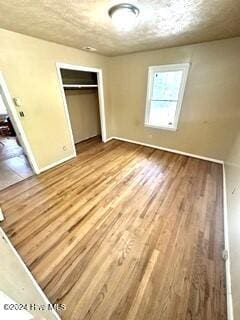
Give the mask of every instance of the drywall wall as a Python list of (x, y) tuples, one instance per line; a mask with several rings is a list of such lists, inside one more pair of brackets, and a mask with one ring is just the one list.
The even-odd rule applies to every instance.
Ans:
[(84, 90), (82, 89), (80, 90), (65, 90), (65, 94), (68, 107), (70, 120), (73, 133), (74, 142), (77, 143), (88, 138), (95, 136), (100, 134), (100, 123), (99, 108), (98, 93), (97, 89)]
[(36, 160), (38, 167), (41, 169), (45, 167), (72, 155), (74, 151), (72, 147), (64, 109), (63, 100), (60, 90), (56, 67), (56, 62), (66, 63), (99, 68), (103, 68), (103, 73), (105, 104), (107, 117), (106, 121), (108, 126), (110, 111), (107, 90), (107, 71), (106, 66), (107, 58), (96, 54), (90, 53), (23, 35), (5, 30), (0, 29), (1, 46), (0, 67), (12, 97), (19, 97), (23, 106), (17, 110), (23, 110), (26, 116), (20, 119)]
[[(36, 160), (37, 164), (40, 169), (73, 155), (73, 151), (61, 94), (56, 69), (56, 62), (61, 62), (99, 68), (103, 68), (104, 91), (107, 131), (107, 136), (117, 136), (209, 157), (220, 159), (225, 159), (230, 143), (235, 135), (238, 126), (235, 115), (240, 95), (240, 75), (236, 66), (239, 62), (240, 44), (240, 38), (224, 40), (189, 46), (173, 48), (109, 58), (26, 36), (16, 33), (0, 29), (1, 45), (0, 68), (9, 88), (11, 96), (20, 98), (22, 105), (21, 110), (25, 112), (25, 117), (20, 119)], [(148, 65), (191, 62), (191, 67), (181, 113), (178, 130), (174, 132), (144, 127), (144, 120)]]
[[(229, 155), (225, 164), (226, 180), (228, 223), (229, 234), (230, 256), (231, 275), (232, 281), (232, 294), (233, 302), (234, 320), (240, 320), (240, 305), (239, 301), (240, 293), (240, 272), (239, 274), (240, 266), (240, 202), (240, 128), (239, 132), (232, 145), (230, 150)], [(240, 124), (240, 116), (238, 120)]]
[[(110, 70), (112, 121), (113, 135), (155, 145), (222, 160), (226, 158), (231, 142), (239, 125), (236, 119), (236, 114), (239, 107), (240, 95), (240, 75), (238, 66), (240, 53), (240, 38), (223, 40), (194, 45), (151, 51), (110, 58)], [(154, 65), (184, 63), (189, 61), (191, 65), (180, 116), (178, 130), (175, 132), (144, 127), (144, 120), (146, 100), (148, 66)]]

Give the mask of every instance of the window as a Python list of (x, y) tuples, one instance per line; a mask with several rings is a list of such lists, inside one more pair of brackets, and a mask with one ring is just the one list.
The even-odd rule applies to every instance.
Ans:
[(171, 65), (155, 66), (149, 67), (148, 78), (148, 84), (147, 99), (145, 119), (145, 126), (172, 130), (176, 130), (182, 102), (189, 68), (189, 64), (179, 64), (175, 65)]

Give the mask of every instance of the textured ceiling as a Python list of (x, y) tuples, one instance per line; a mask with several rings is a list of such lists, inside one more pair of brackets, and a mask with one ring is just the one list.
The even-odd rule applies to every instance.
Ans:
[(181, 45), (226, 38), (240, 35), (240, 0), (150, 0), (128, 1), (138, 6), (140, 10), (138, 25), (131, 31), (126, 33), (120, 32), (114, 28), (107, 13), (109, 8), (114, 4), (127, 1), (85, 0), (0, 0), (0, 27), (43, 39), (78, 48), (86, 46), (95, 47), (99, 53), (110, 56), (133, 52)]

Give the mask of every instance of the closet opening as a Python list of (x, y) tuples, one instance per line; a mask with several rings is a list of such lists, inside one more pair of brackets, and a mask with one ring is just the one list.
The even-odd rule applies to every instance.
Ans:
[(72, 141), (76, 152), (78, 149), (78, 144), (89, 139), (94, 138), (100, 139), (105, 142), (106, 138), (105, 118), (104, 105), (103, 92), (102, 71), (99, 69), (82, 67), (63, 64), (57, 64), (58, 73), (60, 80), (65, 109)]

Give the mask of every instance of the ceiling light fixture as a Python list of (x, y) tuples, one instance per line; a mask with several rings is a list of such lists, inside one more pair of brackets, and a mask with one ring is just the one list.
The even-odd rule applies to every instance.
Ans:
[(84, 50), (93, 52), (98, 50), (97, 49), (89, 46), (86, 46), (82, 48)]
[(134, 27), (136, 25), (138, 14), (139, 16), (140, 11), (137, 7), (131, 4), (127, 3), (122, 3), (114, 6), (109, 9), (108, 13), (112, 20), (115, 26), (119, 29), (123, 31), (127, 31)]

